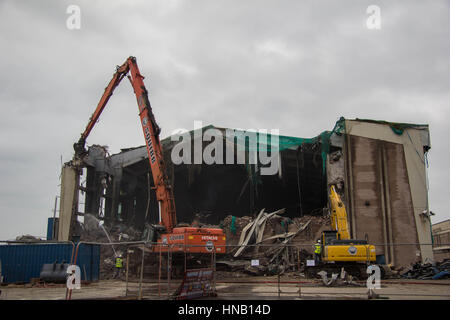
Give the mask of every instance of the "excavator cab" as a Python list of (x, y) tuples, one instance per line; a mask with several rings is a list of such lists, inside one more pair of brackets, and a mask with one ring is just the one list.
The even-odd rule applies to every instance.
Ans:
[(323, 246), (329, 245), (334, 243), (334, 241), (338, 240), (338, 232), (334, 230), (330, 230), (328, 231), (324, 231), (322, 232), (321, 241)]
[(321, 238), (323, 245), (346, 245), (344, 244), (351, 245), (364, 245), (368, 244), (368, 240), (350, 239), (341, 239), (340, 236), (339, 232), (334, 230), (329, 230), (327, 231), (323, 231)]
[(166, 233), (166, 229), (164, 226), (160, 225), (156, 225), (146, 224), (144, 230), (142, 234), (142, 241), (150, 242), (152, 243), (156, 243), (161, 234), (162, 234)]

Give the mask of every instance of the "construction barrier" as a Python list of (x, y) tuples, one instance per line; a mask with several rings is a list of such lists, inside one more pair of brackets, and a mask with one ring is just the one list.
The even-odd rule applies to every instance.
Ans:
[[(275, 299), (288, 298), (292, 299), (303, 298), (312, 294), (311, 288), (322, 287), (334, 287), (340, 291), (335, 294), (341, 295), (358, 293), (363, 296), (367, 293), (365, 277), (357, 277), (349, 280), (339, 271), (350, 271), (347, 268), (320, 276), (318, 271), (308, 275), (306, 271), (308, 266), (313, 260), (313, 244), (307, 243), (283, 244), (279, 242), (271, 244), (246, 245), (244, 249), (238, 245), (227, 245), (226, 254), (221, 254), (213, 247), (210, 253), (190, 255), (185, 253), (174, 245), (164, 245), (142, 241), (107, 243), (81, 242), (75, 244), (68, 243), (72, 249), (66, 256), (70, 264), (79, 266), (82, 258), (82, 248), (99, 247), (99, 251), (113, 245), (115, 250), (103, 250), (103, 252), (123, 252), (123, 268), (116, 270), (109, 261), (110, 269), (104, 267), (106, 262), (115, 258), (108, 253), (98, 259), (103, 266), (102, 272), (99, 272), (99, 280), (111, 280), (110, 284), (116, 288), (109, 297), (119, 299), (150, 299), (155, 300), (208, 298), (209, 299), (240, 299), (253, 299), (255, 290), (261, 295)], [(419, 264), (408, 266), (402, 271), (395, 271), (396, 279), (385, 278), (383, 284), (400, 282), (406, 284), (420, 284), (420, 280), (444, 279), (449, 276), (450, 262), (440, 262), (424, 261)], [(83, 282), (80, 290), (68, 287), (64, 299), (79, 299), (92, 298), (85, 293), (97, 285)], [(387, 263), (385, 257), (377, 256), (377, 263), (368, 261), (362, 267), (363, 276), (369, 277), (364, 266)], [(6, 255), (0, 265), (0, 272), (6, 280), (6, 266), (14, 261)], [(398, 248), (417, 247), (418, 243), (387, 244)], [(90, 270), (80, 267), (82, 275)], [(404, 293), (413, 296), (420, 293)], [(240, 254), (237, 258), (234, 257), (239, 250)], [(381, 248), (384, 244), (374, 244)], [(435, 284), (444, 284), (437, 280)], [(321, 291), (314, 290), (315, 295)], [(18, 243), (7, 246), (21, 245)], [(1, 268), (3, 264), (3, 274)]]
[[(224, 259), (224, 255), (217, 253), (215, 247), (210, 253), (202, 254), (204, 263), (202, 268), (192, 268), (189, 264), (189, 258), (173, 245), (164, 245), (146, 242), (120, 242), (106, 245), (113, 245), (126, 246), (125, 265), (121, 279), (125, 281), (125, 291), (124, 298), (131, 299), (194, 299), (202, 297), (211, 297), (230, 294), (225, 291), (223, 285), (231, 280), (221, 280), (221, 287), (217, 288), (216, 275), (217, 268), (223, 271), (225, 267), (233, 268), (238, 264), (244, 262), (246, 266), (242, 271), (248, 275), (237, 281), (233, 273), (231, 283), (256, 284), (267, 287), (274, 297), (287, 297), (298, 298), (306, 293), (301, 289), (310, 286), (334, 286), (339, 283), (352, 287), (358, 286), (365, 288), (366, 283), (364, 279), (355, 278), (349, 281), (343, 279), (341, 274), (319, 276), (314, 273), (312, 276), (305, 273), (305, 268), (309, 262), (314, 262), (313, 257), (306, 257), (302, 255), (304, 248), (312, 252), (312, 244), (289, 244), (284, 246), (285, 250), (281, 252), (279, 244), (263, 245), (247, 245), (244, 252), (248, 253), (255, 252), (255, 247), (260, 248), (259, 257), (275, 252), (269, 260), (277, 268), (271, 269), (261, 265), (261, 261), (257, 258), (246, 261), (248, 255), (240, 260)], [(248, 296), (252, 293), (246, 291), (245, 286), (239, 286), (239, 291), (231, 293), (233, 297)], [(228, 259), (242, 247), (237, 245), (227, 245)], [(255, 275), (259, 272), (260, 276), (273, 278), (266, 281), (260, 279), (256, 282), (252, 280), (251, 274)], [(301, 280), (285, 278), (284, 273), (304, 278)], [(402, 247), (410, 245), (416, 246), (418, 244), (394, 244)], [(367, 260), (367, 266), (374, 263)], [(272, 286), (276, 286), (276, 290), (272, 291)], [(295, 287), (294, 291), (290, 289), (286, 287)], [(385, 260), (377, 257), (380, 262)], [(75, 263), (77, 256), (75, 248)], [(69, 293), (68, 299), (72, 298)]]
[(180, 286), (175, 293), (175, 298), (180, 300), (185, 299), (193, 299), (197, 298), (204, 297), (216, 296), (213, 286), (213, 276), (214, 270), (211, 268), (205, 268), (207, 269), (188, 270), (186, 271), (182, 282)]

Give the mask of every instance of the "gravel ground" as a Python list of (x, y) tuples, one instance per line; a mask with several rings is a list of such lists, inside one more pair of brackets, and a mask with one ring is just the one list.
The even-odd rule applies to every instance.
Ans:
[[(341, 287), (325, 287), (320, 282), (300, 280), (301, 291), (299, 296), (299, 278), (281, 278), (280, 283), (281, 296), (278, 296), (278, 285), (276, 277), (253, 277), (241, 279), (232, 278), (218, 280), (216, 286), (218, 295), (215, 299), (232, 300), (297, 299), (367, 299), (367, 290), (364, 286), (358, 287), (347, 286)], [(387, 280), (382, 282), (382, 288), (375, 291), (382, 298), (393, 300), (438, 299), (450, 300), (450, 280), (423, 281), (419, 280), (410, 281), (404, 280)], [(128, 284), (129, 292), (128, 297), (125, 297), (126, 282), (118, 280), (105, 280), (89, 284), (82, 284), (81, 289), (72, 291), (72, 299), (136, 299), (138, 293), (139, 285), (136, 281)], [(40, 286), (33, 286), (29, 285), (12, 285), (0, 287), (1, 291), (0, 299), (9, 300), (64, 300), (66, 295), (66, 289), (64, 285), (55, 285), (46, 287)], [(144, 298), (158, 300), (167, 298), (168, 287), (166, 280), (162, 281), (159, 289), (157, 280), (147, 280), (143, 285)], [(171, 280), (170, 292), (174, 291), (180, 282), (179, 280)]]

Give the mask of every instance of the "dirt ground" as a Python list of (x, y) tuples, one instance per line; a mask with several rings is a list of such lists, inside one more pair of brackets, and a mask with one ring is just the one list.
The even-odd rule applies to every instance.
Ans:
[[(210, 299), (219, 300), (274, 300), (281, 299), (285, 300), (352, 299), (356, 300), (363, 299), (368, 299), (367, 290), (363, 282), (360, 287), (347, 286), (341, 287), (327, 287), (318, 281), (284, 277), (280, 279), (280, 285), (278, 289), (278, 277), (252, 277), (243, 279), (221, 279), (216, 282), (217, 297)], [(413, 300), (417, 299), (450, 300), (450, 280), (384, 280), (381, 285), (381, 289), (375, 290), (380, 298), (394, 300)], [(117, 280), (105, 280), (88, 284), (83, 284), (79, 290), (72, 290), (72, 300), (87, 299), (138, 299), (139, 282), (128, 282), (128, 294), (125, 295), (127, 285), (125, 281)], [(32, 286), (28, 285), (10, 285), (0, 287), (1, 292), (0, 299), (5, 300), (64, 300), (66, 296), (66, 290), (65, 285)], [(179, 284), (181, 280), (171, 280), (169, 286), (165, 278), (158, 287), (158, 280), (147, 280), (142, 284), (143, 299), (160, 300), (168, 300), (168, 292), (173, 293)]]

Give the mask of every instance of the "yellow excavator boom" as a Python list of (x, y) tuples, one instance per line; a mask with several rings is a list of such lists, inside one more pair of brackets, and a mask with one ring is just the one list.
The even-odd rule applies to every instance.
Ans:
[(346, 240), (350, 239), (350, 235), (348, 225), (347, 217), (347, 213), (344, 205), (336, 191), (334, 184), (330, 188), (330, 193), (331, 215), (331, 224), (333, 229), (337, 231), (341, 240)]

